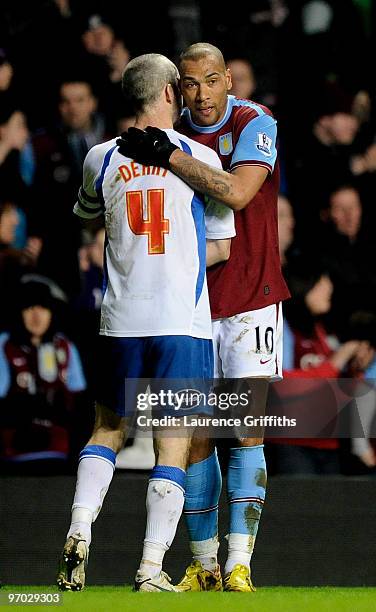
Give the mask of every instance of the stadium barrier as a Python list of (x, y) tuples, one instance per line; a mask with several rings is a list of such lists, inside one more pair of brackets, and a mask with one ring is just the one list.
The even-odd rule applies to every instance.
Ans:
[[(270, 479), (253, 564), (255, 583), (260, 586), (288, 585), (295, 586), (375, 586), (376, 532), (376, 492), (374, 479), (348, 477), (304, 479), (274, 477)], [(2, 477), (0, 484), (0, 577), (3, 584), (24, 585), (50, 584), (54, 582), (58, 557), (66, 536), (75, 483), (74, 476), (54, 477)], [(146, 475), (138, 473), (116, 473), (102, 512), (94, 525), (87, 584), (108, 585), (131, 583), (139, 562), (144, 532)], [(188, 540), (182, 520), (173, 547), (167, 554), (165, 568), (175, 581), (180, 577), (189, 558)], [(226, 545), (224, 538), (228, 515), (224, 493), (222, 497), (220, 526), (221, 538), (220, 557), (223, 562)]]

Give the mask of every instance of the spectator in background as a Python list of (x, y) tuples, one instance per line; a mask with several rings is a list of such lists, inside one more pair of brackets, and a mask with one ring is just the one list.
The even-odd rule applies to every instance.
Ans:
[[(334, 86), (326, 87), (316, 119), (313, 124), (310, 135), (297, 137), (294, 143), (285, 138), (285, 143), (289, 142), (290, 149), (285, 149), (287, 154), (294, 157), (294, 162), (288, 160), (287, 179), (294, 201), (304, 201), (304, 207), (296, 207), (295, 212), (298, 223), (305, 236), (309, 236), (313, 229), (319, 232), (319, 213), (327, 204), (331, 192), (346, 183), (352, 184), (361, 192), (363, 197), (376, 189), (376, 178), (363, 172), (365, 160), (372, 160), (372, 149), (367, 153), (372, 142), (373, 133), (369, 122), (363, 122), (356, 108), (356, 97), (345, 94)], [(317, 163), (320, 167), (320, 180), (317, 180)], [(370, 202), (370, 209), (374, 208)]]
[[(293, 208), (290, 201), (286, 196), (279, 194), (278, 199), (278, 232), (279, 250), (283, 274), (288, 285), (290, 270), (293, 270), (305, 254), (303, 249), (295, 237), (295, 231), (296, 225)], [(286, 333), (288, 333), (288, 329), (286, 329)]]
[(321, 252), (324, 263), (330, 274), (334, 287), (332, 318), (335, 325), (337, 333), (342, 334), (352, 313), (359, 310), (376, 311), (376, 272), (374, 264), (376, 257), (376, 247), (364, 217), (362, 204), (358, 191), (351, 185), (343, 185), (331, 193), (329, 201), (328, 218), (328, 223), (321, 242)]
[[(330, 311), (333, 285), (328, 275), (324, 272), (319, 264), (304, 260), (299, 264), (299, 268), (290, 272), (290, 286), (292, 297), (285, 307), (287, 323), (293, 333), (293, 340), (291, 345), (284, 343), (284, 369), (288, 372), (295, 369), (303, 370), (314, 376), (319, 376), (335, 377), (343, 370), (347, 363), (348, 359), (342, 359), (340, 354), (338, 360), (335, 352), (340, 346), (337, 337), (329, 335), (325, 327), (324, 316)], [(356, 353), (349, 350), (350, 358)]]
[[(296, 200), (305, 203), (303, 207), (296, 207), (295, 212), (300, 228), (304, 231), (306, 237), (314, 229), (316, 233), (319, 229), (319, 211), (325, 207), (330, 194), (339, 184), (343, 184), (352, 180), (350, 165), (352, 157), (358, 149), (356, 139), (359, 129), (359, 120), (348, 112), (339, 111), (325, 114), (319, 117), (312, 127), (312, 133), (300, 158), (299, 143), (297, 143), (297, 150), (294, 154), (295, 158), (294, 176), (288, 176), (288, 180), (293, 186), (293, 192)], [(320, 167), (320, 180), (317, 180), (317, 166), (318, 162)]]
[(20, 277), (26, 272), (35, 269), (37, 264), (42, 244), (40, 240), (36, 237), (29, 237), (23, 249), (18, 249), (13, 247), (16, 237), (16, 232), (19, 221), (19, 214), (17, 206), (12, 201), (6, 201), (0, 204), (0, 286), (1, 290), (0, 311), (0, 331), (6, 329), (11, 320), (11, 316), (14, 306), (14, 302), (15, 290), (18, 284)]
[(0, 97), (1, 105), (5, 104), (4, 103), (4, 99), (8, 98), (12, 95), (10, 90), (14, 72), (13, 67), (5, 50), (6, 49), (0, 48)]
[(97, 337), (99, 331), (100, 311), (103, 295), (103, 264), (105, 237), (105, 231), (103, 227), (93, 233), (85, 232), (86, 243), (80, 250), (81, 291), (74, 305), (74, 325), (78, 346), (83, 358), (85, 370), (89, 384), (89, 392), (93, 387), (96, 377), (101, 374), (97, 371), (97, 361), (96, 352), (93, 348), (93, 339)]
[(367, 215), (371, 223), (376, 223), (376, 212), (374, 204), (374, 195), (376, 192), (376, 112), (375, 95), (370, 97), (368, 92), (359, 92), (356, 97), (354, 103), (354, 113), (363, 121), (362, 126), (362, 132), (368, 136), (364, 140), (364, 146), (350, 159), (350, 168), (354, 178), (353, 181), (359, 188)]
[(109, 24), (104, 22), (103, 18), (99, 15), (92, 15), (88, 18), (86, 29), (81, 37), (85, 48), (88, 53), (96, 56), (104, 58), (107, 66), (106, 74), (109, 78), (111, 82), (120, 82), (121, 80), (123, 71), (130, 58), (130, 53), (122, 41), (116, 38), (113, 29)]
[(12, 203), (5, 203), (1, 205), (0, 212), (0, 244), (1, 248), (7, 247), (13, 243), (15, 237), (15, 233), (18, 222), (18, 217), (17, 213), (16, 208)]
[(1, 195), (17, 199), (19, 201), (27, 201), (28, 195), (27, 185), (31, 180), (31, 175), (25, 167), (28, 155), (27, 147), (29, 138), (29, 132), (26, 121), (25, 115), (21, 112), (16, 110), (12, 111), (3, 107), (0, 111), (0, 181)]
[(78, 54), (80, 47), (77, 29), (77, 18), (75, 14), (80, 3), (70, 0), (35, 0), (31, 2), (3, 2), (4, 7), (3, 22), (7, 25), (8, 33), (7, 45), (11, 54), (15, 74), (14, 85), (17, 93), (22, 103), (22, 109), (26, 114), (32, 130), (51, 123), (54, 117), (54, 99), (58, 85), (63, 75), (71, 72), (77, 64)]
[(17, 232), (16, 243), (12, 246), (24, 247), (27, 239), (26, 234), (27, 219), (32, 213), (32, 202), (30, 192), (30, 186), (32, 182), (35, 169), (31, 138), (25, 114), (20, 111), (21, 106), (18, 100), (13, 86), (14, 68), (5, 50), (0, 48), (0, 200), (9, 199), (18, 203), (18, 211), (19, 221)]
[(230, 69), (232, 82), (232, 87), (229, 93), (243, 99), (252, 100), (257, 85), (253, 69), (251, 63), (246, 58), (235, 58), (227, 61), (227, 67)]
[(70, 448), (69, 431), (75, 407), (75, 395), (85, 389), (86, 385), (78, 352), (74, 345), (60, 332), (57, 320), (58, 307), (56, 297), (57, 288), (50, 284), (49, 280), (39, 276), (38, 280), (30, 280), (21, 285), (18, 304), (19, 310), (19, 317), (10, 332), (1, 334), (0, 339), (0, 423), (0, 449), (2, 466), (11, 468), (17, 466), (21, 472), (28, 470), (30, 466), (45, 466), (47, 470), (55, 471), (58, 463), (66, 466)]
[(78, 308), (86, 311), (99, 312), (102, 301), (103, 267), (105, 236), (105, 231), (103, 226), (93, 233), (86, 232), (86, 236), (87, 244), (80, 249), (80, 269), (82, 278), (81, 287), (81, 291), (77, 303)]
[(295, 220), (292, 206), (289, 200), (284, 195), (280, 194), (278, 197), (278, 228), (279, 250), (282, 268), (286, 268), (288, 261), (288, 256), (291, 245), (292, 246), (294, 239)]
[[(30, 137), (27, 118), (24, 111), (22, 96), (19, 95), (17, 89), (14, 85), (15, 75), (15, 70), (13, 64), (8, 54), (4, 49), (0, 48), (0, 124), (8, 123), (4, 138), (3, 145), (0, 152), (0, 164), (4, 161), (5, 157), (13, 150), (19, 151), (19, 172), (25, 184), (28, 185), (32, 182), (33, 168), (32, 149), (30, 141)], [(4, 144), (8, 144), (9, 148), (4, 150)]]
[[(294, 387), (287, 384), (289, 379), (307, 379), (306, 386), (299, 386), (299, 392), (305, 399), (306, 409), (313, 410), (318, 414), (306, 414), (301, 418), (306, 418), (307, 422), (317, 423), (318, 431), (312, 431), (312, 438), (282, 440), (274, 439), (278, 473), (307, 475), (311, 474), (334, 474), (340, 472), (339, 443), (338, 439), (314, 437), (332, 420), (336, 418), (336, 405), (332, 396), (326, 405), (325, 394), (313, 381), (317, 379), (335, 378), (348, 375), (357, 376), (368, 367), (375, 353), (369, 354), (366, 363), (360, 356), (370, 348), (368, 340), (350, 339), (341, 345), (336, 337), (330, 336), (325, 326), (323, 316), (330, 311), (333, 287), (329, 278), (320, 266), (306, 260), (301, 260), (299, 266), (289, 276), (289, 286), (293, 298), (286, 304), (285, 311), (286, 315), (283, 359), (284, 367), (284, 386), (276, 393), (291, 394), (290, 398), (294, 401)], [(307, 400), (312, 392), (314, 401)]]
[[(369, 341), (369, 345), (365, 347), (358, 356), (359, 365), (364, 369), (364, 382), (361, 391), (357, 393), (355, 398), (357, 409), (353, 414), (350, 424), (354, 431), (351, 442), (351, 453), (357, 458), (349, 462), (349, 470), (351, 474), (376, 474), (376, 317), (375, 313), (360, 311), (353, 314), (350, 320), (350, 331), (355, 328), (359, 337), (363, 334)], [(359, 431), (359, 419), (361, 424), (361, 431)]]
[(352, 157), (351, 164), (352, 171), (354, 175), (360, 175), (364, 173), (371, 173), (376, 172), (376, 143), (372, 143), (362, 154)]
[(96, 144), (103, 141), (106, 136), (106, 128), (104, 119), (97, 111), (97, 100), (89, 83), (85, 81), (78, 80), (76, 81), (68, 81), (62, 84), (60, 88), (60, 96), (59, 109), (61, 120), (61, 127), (67, 142), (71, 157), (71, 169), (75, 179), (81, 178), (83, 161), (89, 149)]
[(258, 2), (238, 3), (235, 10), (230, 10), (228, 5), (217, 5), (214, 12), (211, 4), (200, 0), (201, 26), (201, 40), (207, 40), (222, 49), (226, 58), (242, 57), (250, 59), (257, 75), (257, 101), (272, 109), (273, 113), (276, 109), (277, 101), (279, 72), (278, 68), (279, 50), (285, 46), (283, 37), (284, 25), (289, 13), (288, 1), (284, 0), (273, 1), (267, 0), (256, 0)]
[[(369, 55), (366, 32), (359, 8), (362, 3), (351, 0), (302, 0), (298, 3), (292, 0), (288, 0), (289, 14), (284, 27), (283, 36), (279, 38), (276, 56), (278, 64), (279, 86), (279, 116), (289, 161), (292, 165), (290, 181), (294, 181), (294, 173), (306, 146), (312, 126), (319, 116), (330, 115), (336, 112), (351, 112), (351, 104), (345, 103), (345, 99), (350, 100), (361, 90), (368, 87), (372, 72), (368, 68), (366, 59)], [(325, 99), (329, 90), (337, 89), (337, 103), (329, 109)], [(298, 83), (300, 104), (294, 103), (293, 94)], [(317, 156), (313, 159), (315, 164), (320, 163), (320, 171), (328, 172)]]
[[(60, 120), (54, 128), (34, 137), (33, 144), (35, 153), (36, 167), (33, 189), (34, 199), (38, 204), (38, 213), (34, 222), (41, 232), (44, 240), (44, 246), (41, 256), (40, 266), (42, 271), (57, 282), (70, 297), (76, 296), (79, 292), (78, 250), (81, 244), (81, 228), (71, 211), (81, 181), (83, 160), (91, 147), (107, 139), (106, 127), (102, 116), (96, 112), (97, 102), (90, 84), (84, 80), (68, 80), (61, 84), (59, 108)], [(54, 225), (50, 226), (53, 214)]]
[(121, 89), (121, 80), (124, 69), (130, 59), (130, 53), (123, 41), (115, 36), (114, 29), (102, 15), (93, 14), (83, 20), (81, 40), (84, 48), (84, 53), (81, 61), (88, 79), (96, 85), (96, 90), (99, 100), (100, 108), (104, 113), (111, 128), (114, 132), (116, 118), (121, 116), (124, 100)]
[(330, 199), (329, 217), (333, 223), (338, 234), (346, 237), (351, 245), (356, 241), (361, 228), (362, 214), (362, 206), (359, 195), (356, 189), (350, 185), (346, 185), (339, 188), (331, 194)]

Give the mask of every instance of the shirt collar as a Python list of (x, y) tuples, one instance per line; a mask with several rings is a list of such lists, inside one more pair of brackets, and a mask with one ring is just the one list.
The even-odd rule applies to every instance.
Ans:
[(201, 126), (194, 123), (192, 119), (191, 114), (188, 108), (186, 107), (183, 109), (182, 114), (183, 117), (187, 122), (191, 129), (200, 133), (213, 133), (218, 131), (228, 120), (231, 114), (235, 97), (236, 96), (228, 95), (226, 111), (223, 118), (218, 122), (213, 125), (209, 126)]

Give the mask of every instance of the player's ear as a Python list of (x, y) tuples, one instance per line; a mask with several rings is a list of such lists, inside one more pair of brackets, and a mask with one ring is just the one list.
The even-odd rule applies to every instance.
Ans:
[(166, 101), (171, 104), (176, 104), (174, 103), (180, 104), (181, 94), (179, 87), (177, 82), (173, 84), (168, 84), (165, 89), (165, 91)]
[(225, 74), (227, 89), (227, 91), (231, 90), (232, 86), (232, 82), (231, 73), (229, 68), (227, 68)]
[(172, 104), (175, 98), (174, 91), (172, 86), (170, 83), (166, 85), (165, 90), (165, 97), (166, 101), (170, 104)]

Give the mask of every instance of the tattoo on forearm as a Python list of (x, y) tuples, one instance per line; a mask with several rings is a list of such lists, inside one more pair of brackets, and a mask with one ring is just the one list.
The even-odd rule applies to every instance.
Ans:
[(182, 155), (172, 161), (172, 171), (189, 184), (193, 188), (201, 192), (218, 199), (231, 196), (231, 176), (229, 173), (227, 178), (225, 171), (218, 170), (203, 163), (196, 159), (192, 159), (189, 155)]

